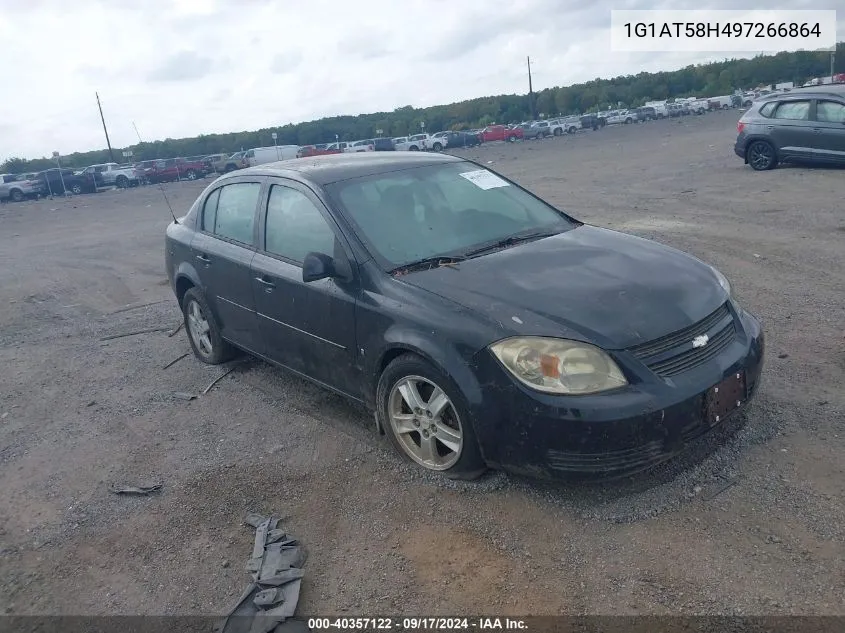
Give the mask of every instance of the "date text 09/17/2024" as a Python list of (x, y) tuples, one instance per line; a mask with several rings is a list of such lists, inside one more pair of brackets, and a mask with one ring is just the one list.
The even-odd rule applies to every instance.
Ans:
[(435, 631), (458, 630), (511, 631), (527, 631), (528, 627), (524, 619), (505, 617), (403, 617), (399, 618), (387, 617), (344, 617), (342, 618), (309, 618), (307, 624), (309, 629), (314, 631), (325, 630), (371, 631)]

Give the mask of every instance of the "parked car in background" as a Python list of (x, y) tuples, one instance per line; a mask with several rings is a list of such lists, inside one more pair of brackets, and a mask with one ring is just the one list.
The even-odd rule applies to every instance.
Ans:
[(360, 140), (352, 142), (352, 143), (342, 151), (345, 153), (358, 153), (363, 152), (374, 151), (374, 146), (371, 140)]
[(583, 128), (590, 128), (595, 131), (606, 126), (607, 122), (606, 118), (602, 115), (592, 113), (590, 114), (582, 115), (580, 118), (581, 124)]
[(643, 106), (631, 110), (631, 114), (632, 113), (636, 122), (644, 122), (652, 120), (657, 120), (658, 118), (657, 114), (654, 108), (650, 106)]
[(239, 151), (241, 152), (236, 152), (229, 156), (212, 162), (212, 168), (215, 173), (226, 173), (247, 167), (248, 163), (245, 157), (247, 151)]
[(0, 174), (0, 201), (4, 202), (9, 200), (19, 202), (29, 198), (36, 198), (43, 193), (40, 182), (35, 178), (36, 174), (23, 175), (5, 174)]
[(342, 152), (352, 144), (350, 142), (346, 142), (340, 141), (342, 142), (337, 142), (326, 145), (326, 149), (331, 150), (337, 150), (337, 152), (332, 153), (338, 153)]
[(554, 136), (559, 136), (564, 133), (572, 134), (582, 127), (580, 117), (574, 116), (549, 120), (549, 126), (551, 131)]
[(548, 121), (540, 121), (521, 126), (523, 130), (523, 138), (530, 139), (545, 138), (552, 135), (552, 131)]
[(770, 170), (783, 162), (811, 162), (845, 164), (845, 84), (829, 84), (815, 87), (795, 89), (787, 93), (773, 94), (754, 102), (738, 121), (737, 128), (738, 134), (735, 144), (735, 153), (756, 171)]
[(725, 96), (709, 97), (708, 100), (709, 109), (713, 110), (718, 109), (728, 109), (733, 107), (734, 101), (734, 95), (723, 95)]
[(524, 130), (518, 126), (513, 128), (503, 125), (491, 125), (486, 127), (482, 131), (482, 140), (484, 143), (496, 141), (507, 141), (512, 142), (518, 139), (524, 139)]
[(468, 147), (474, 147), (480, 145), (481, 142), (477, 134), (463, 131), (457, 131), (455, 132), (447, 132), (445, 138), (447, 147), (451, 148)]
[(394, 146), (396, 150), (403, 151), (423, 151), (427, 149), (427, 143), (429, 136), (426, 134), (417, 134), (409, 137), (404, 141), (398, 143), (394, 141)]
[(608, 125), (621, 124), (630, 124), (636, 121), (636, 114), (626, 109), (615, 110), (604, 113), (602, 113), (605, 118)]
[(299, 147), (298, 145), (278, 145), (278, 146), (254, 148), (246, 151), (245, 159), (249, 166), (255, 166), (283, 160), (296, 158)]
[(314, 145), (302, 146), (297, 153), (297, 157), (301, 158), (315, 156), (341, 153), (341, 150), (336, 147), (331, 149), (325, 144), (321, 145)]
[(96, 193), (101, 184), (98, 174), (77, 174), (71, 169), (52, 168), (38, 173), (36, 179), (45, 195), (61, 195), (67, 193), (72, 193), (78, 195), (84, 193)]
[(446, 155), (368, 153), (283, 162), (221, 177), (198, 197), (186, 215), (166, 228), (165, 269), (184, 321), (187, 340), (199, 361), (217, 366), (242, 349), (362, 404), (374, 412), (377, 427), (403, 457), (421, 469), (470, 480), (491, 466), (541, 478), (575, 473), (628, 475), (675, 457), (699, 437), (716, 435), (729, 417), (741, 414), (758, 391), (766, 350), (761, 322), (738, 303), (727, 280), (716, 268), (675, 248), (624, 233), (584, 224), (483, 165)]
[(205, 167), (204, 163), (195, 161), (191, 162), (183, 158), (173, 158), (171, 159), (162, 159), (154, 161), (152, 166), (144, 170), (143, 177), (146, 182), (154, 183), (158, 183), (182, 180), (195, 180), (205, 175)]
[(372, 146), (373, 144), (374, 151), (395, 151), (396, 148), (392, 140), (393, 139), (380, 137), (371, 140)]
[(692, 113), (698, 115), (702, 115), (709, 111), (709, 103), (707, 99), (697, 99), (692, 101), (688, 102), (688, 107)]
[(120, 165), (116, 163), (108, 163), (104, 164), (92, 165), (77, 173), (88, 174), (94, 174), (99, 176), (98, 186), (116, 186), (120, 188), (125, 188), (138, 185), (140, 181), (138, 171), (134, 165)]

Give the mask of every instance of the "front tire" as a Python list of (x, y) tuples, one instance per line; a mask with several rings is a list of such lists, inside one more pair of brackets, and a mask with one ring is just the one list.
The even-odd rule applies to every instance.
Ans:
[(419, 147), (415, 145), (413, 145), (409, 147), (409, 151), (419, 151)]
[(207, 364), (214, 365), (220, 364), (232, 358), (235, 354), (234, 348), (224, 340), (201, 291), (196, 288), (191, 288), (185, 293), (182, 303), (182, 308), (185, 327), (192, 350), (199, 360)]
[(83, 193), (83, 189), (81, 185), (79, 184), (74, 184), (70, 187), (70, 191), (75, 195), (79, 195)]
[(562, 131), (560, 128), (556, 128), (553, 133), (555, 137), (561, 136), (562, 135)]
[(193, 170), (188, 170), (186, 174), (186, 179), (192, 181), (197, 179), (197, 172)]
[(433, 150), (437, 152), (440, 152), (443, 148), (442, 144), (438, 142), (435, 142), (433, 146)]
[(749, 165), (756, 171), (764, 171), (772, 169), (777, 165), (778, 161), (776, 152), (774, 146), (770, 143), (766, 141), (754, 141), (748, 147), (746, 151), (746, 158)]
[(22, 202), (25, 198), (25, 197), (22, 191), (18, 189), (13, 189), (10, 193), (11, 199), (16, 202)]
[(116, 180), (116, 186), (121, 189), (130, 187), (129, 186), (129, 181), (127, 177), (122, 175), (120, 175)]
[(515, 135), (511, 135), (508, 137), (508, 141), (511, 142), (515, 142), (516, 138), (516, 136)]
[(381, 425), (393, 445), (405, 459), (429, 471), (440, 472), (453, 479), (474, 479), (480, 476), (486, 469), (462, 394), (450, 379), (424, 359), (409, 353), (398, 357), (389, 364), (380, 377), (376, 395), (377, 414)]

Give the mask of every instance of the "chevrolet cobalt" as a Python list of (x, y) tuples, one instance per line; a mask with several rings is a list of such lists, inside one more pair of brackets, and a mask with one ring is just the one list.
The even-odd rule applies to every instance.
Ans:
[(254, 355), (371, 407), (378, 427), (404, 457), (424, 468), (455, 478), (473, 478), (489, 467), (549, 478), (566, 473), (619, 474), (636, 472), (667, 459), (744, 407), (758, 386), (765, 344), (760, 322), (733, 299), (728, 281), (713, 267), (675, 249), (648, 240), (582, 223), (502, 176), (473, 162), (443, 154), (373, 152), (304, 158), (268, 164), (222, 176), (204, 190), (185, 216), (170, 224), (166, 232), (166, 266), (194, 353), (204, 363), (223, 363), (239, 350)]

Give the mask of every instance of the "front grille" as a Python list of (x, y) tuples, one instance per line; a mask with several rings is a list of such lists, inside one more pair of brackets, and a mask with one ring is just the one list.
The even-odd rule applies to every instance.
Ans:
[[(696, 324), (655, 340), (631, 348), (627, 350), (659, 376), (666, 378), (674, 376), (699, 366), (715, 357), (736, 339), (736, 331), (732, 315), (726, 303)], [(710, 338), (705, 346), (696, 348), (692, 344), (693, 339), (705, 334)]]

